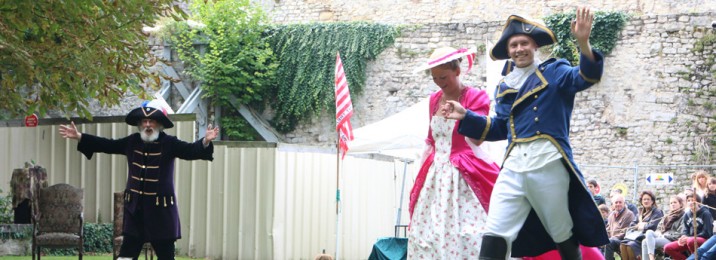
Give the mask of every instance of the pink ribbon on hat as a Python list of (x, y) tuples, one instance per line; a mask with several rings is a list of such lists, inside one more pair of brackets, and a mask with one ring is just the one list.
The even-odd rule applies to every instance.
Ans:
[[(429, 65), (439, 64), (454, 55), (464, 53), (468, 51), (468, 49), (466, 48), (461, 48), (453, 52), (447, 54), (439, 58), (432, 61), (428, 62)], [(476, 55), (476, 53), (472, 53), (468, 55), (467, 54), (468, 68), (467, 73), (470, 71), (473, 66), (473, 62)]]

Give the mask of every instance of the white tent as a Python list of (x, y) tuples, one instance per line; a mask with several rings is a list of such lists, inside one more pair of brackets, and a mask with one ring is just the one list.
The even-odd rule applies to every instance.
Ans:
[(396, 114), (374, 123), (354, 130), (354, 140), (349, 143), (348, 154), (372, 153), (383, 154), (409, 160), (415, 160), (420, 158), (427, 134), (429, 121), (428, 110), (428, 99), (427, 97), (414, 105)]

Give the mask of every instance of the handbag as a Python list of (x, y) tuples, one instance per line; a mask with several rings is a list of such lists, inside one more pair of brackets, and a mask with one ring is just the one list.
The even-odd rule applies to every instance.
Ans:
[(628, 229), (624, 237), (624, 240), (629, 240), (639, 242), (645, 238), (645, 234), (642, 232), (638, 230), (636, 230), (630, 229), (629, 231)]

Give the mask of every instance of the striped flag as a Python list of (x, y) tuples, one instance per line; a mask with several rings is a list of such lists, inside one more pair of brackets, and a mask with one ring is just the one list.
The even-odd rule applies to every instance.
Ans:
[(339, 134), (339, 150), (343, 153), (342, 158), (344, 157), (348, 149), (348, 141), (352, 141), (354, 138), (350, 121), (353, 111), (352, 103), (350, 98), (350, 94), (347, 81), (339, 53), (337, 52), (335, 72), (335, 89), (336, 111), (336, 128)]

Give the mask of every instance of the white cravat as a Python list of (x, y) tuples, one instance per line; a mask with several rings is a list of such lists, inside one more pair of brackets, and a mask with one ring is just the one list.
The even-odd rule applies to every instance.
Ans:
[(508, 87), (519, 90), (522, 86), (528, 77), (532, 75), (536, 70), (538, 65), (542, 63), (542, 62), (539, 58), (535, 57), (533, 63), (528, 66), (523, 68), (519, 68), (515, 66), (513, 70), (507, 75), (504, 78), (504, 82)]

